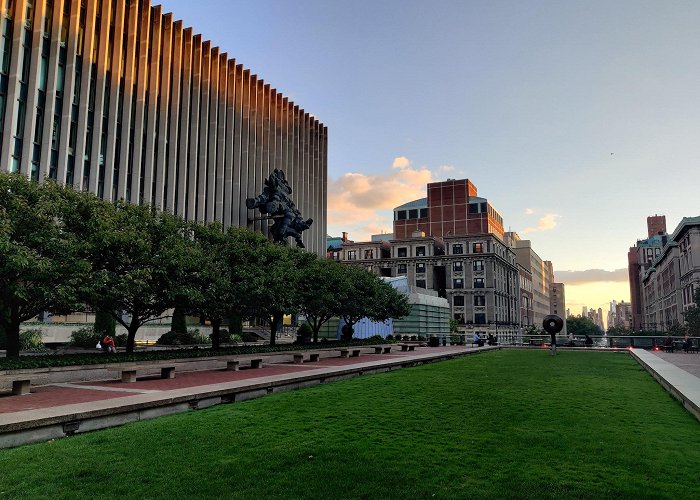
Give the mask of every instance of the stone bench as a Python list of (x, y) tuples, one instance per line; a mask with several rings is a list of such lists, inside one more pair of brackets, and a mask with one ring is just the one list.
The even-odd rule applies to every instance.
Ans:
[(391, 351), (392, 347), (390, 346), (385, 346), (387, 347), (383, 347), (383, 353), (385, 354), (389, 354)]
[[(294, 355), (293, 353), (294, 363), (297, 364), (302, 364), (304, 361), (304, 354), (302, 353), (295, 353)], [(307, 362), (318, 362), (319, 360), (320, 354), (318, 353), (311, 353)]]
[(401, 345), (401, 349), (403, 352), (410, 351), (414, 351), (415, 349), (415, 345), (409, 344), (403, 344)]
[[(132, 367), (133, 368), (125, 368), (121, 370), (121, 383), (132, 383), (136, 382), (137, 378), (137, 369)], [(168, 366), (162, 367), (161, 365), (160, 370), (160, 379), (171, 379), (175, 378), (175, 366)]]
[(26, 395), (30, 394), (30, 379), (20, 379), (12, 381), (12, 395)]
[(295, 364), (302, 364), (304, 360), (304, 355), (300, 353), (296, 353), (293, 355), (293, 359)]
[(253, 370), (254, 369), (262, 368), (263, 364), (263, 359), (261, 358), (250, 359), (250, 366)]
[(313, 362), (318, 362), (319, 360), (320, 354), (318, 353), (311, 353), (309, 356), (310, 360), (308, 361)]
[(362, 350), (358, 349), (342, 349), (341, 348), (340, 353), (341, 358), (355, 357), (359, 357)]
[(377, 354), (382, 354), (383, 349), (380, 345), (379, 347), (374, 347), (374, 353)]

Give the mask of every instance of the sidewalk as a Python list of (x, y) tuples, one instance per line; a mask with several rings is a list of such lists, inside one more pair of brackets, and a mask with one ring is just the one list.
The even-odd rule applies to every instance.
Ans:
[(500, 347), (477, 348), (450, 346), (437, 348), (419, 347), (410, 352), (393, 351), (389, 354), (364, 354), (355, 358), (323, 358), (317, 362), (293, 363), (291, 353), (288, 361), (263, 364), (262, 368), (249, 368), (238, 371), (214, 370), (186, 372), (177, 372), (174, 379), (144, 378), (132, 383), (123, 383), (119, 380), (68, 383), (57, 383), (32, 387), (32, 394), (21, 396), (3, 395), (0, 399), (0, 448), (11, 447), (33, 442), (38, 442), (70, 435), (227, 402), (242, 401), (275, 392), (295, 389), (371, 373), (376, 373), (493, 350)]
[(700, 355), (696, 353), (666, 353), (658, 351), (648, 351), (641, 349), (631, 349), (631, 354), (668, 392), (682, 403), (684, 407), (700, 421)]

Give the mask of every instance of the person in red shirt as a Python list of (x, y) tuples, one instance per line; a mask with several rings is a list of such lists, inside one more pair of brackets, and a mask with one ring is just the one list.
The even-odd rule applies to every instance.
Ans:
[(110, 335), (106, 335), (103, 340), (102, 343), (103, 347), (107, 352), (108, 353), (117, 353), (114, 340)]

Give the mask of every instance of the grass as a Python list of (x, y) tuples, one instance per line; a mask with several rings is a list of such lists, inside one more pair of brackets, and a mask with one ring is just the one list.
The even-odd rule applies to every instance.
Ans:
[(700, 498), (700, 425), (625, 353), (560, 352), (555, 358), (545, 352), (508, 350), (349, 380), (124, 426), (47, 443), (0, 451), (0, 497), (17, 498), (434, 498)]

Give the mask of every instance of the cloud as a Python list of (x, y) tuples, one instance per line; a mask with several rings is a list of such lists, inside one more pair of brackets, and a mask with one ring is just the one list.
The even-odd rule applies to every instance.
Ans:
[[(539, 219), (536, 227), (527, 227), (518, 232), (521, 234), (534, 233), (532, 232), (545, 231), (550, 230), (555, 228), (557, 224), (557, 219), (561, 217), (560, 215), (556, 214), (548, 213)], [(529, 209), (526, 209), (526, 214)]]
[(531, 215), (534, 214), (534, 209), (530, 208), (526, 208), (524, 213), (527, 215)]
[(562, 271), (555, 271), (555, 278), (557, 282), (561, 282), (572, 285), (579, 285), (587, 283), (602, 282), (624, 282), (628, 281), (628, 271), (625, 267), (611, 271), (600, 269), (593, 269), (574, 271), (570, 270)]
[(407, 157), (403, 156), (400, 156), (393, 159), (392, 168), (395, 168), (402, 169), (410, 167), (410, 161)]
[(438, 171), (441, 172), (450, 172), (455, 171), (455, 167), (452, 165), (442, 165), (438, 167)]
[(330, 233), (345, 231), (350, 233), (350, 238), (359, 241), (367, 241), (371, 234), (393, 231), (391, 209), (407, 202), (425, 197), (427, 184), (434, 181), (433, 173), (426, 167), (414, 168), (408, 158), (402, 156), (393, 159), (392, 168), (382, 172), (379, 168), (377, 174), (348, 173), (337, 179), (328, 180), (328, 224)]

